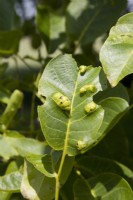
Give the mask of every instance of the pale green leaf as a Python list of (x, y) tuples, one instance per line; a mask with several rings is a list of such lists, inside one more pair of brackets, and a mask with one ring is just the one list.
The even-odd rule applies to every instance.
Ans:
[(125, 7), (127, 1), (125, 0), (97, 0), (74, 0), (72, 1), (71, 1), (67, 9), (66, 28), (68, 34), (71, 39), (75, 41), (75, 40), (79, 42), (84, 45), (89, 43), (95, 40), (96, 38), (109, 29), (118, 18)]
[(8, 134), (0, 135), (0, 147), (1, 151), (0, 152), (0, 156), (1, 156), (6, 160), (14, 156), (16, 156), (20, 155), (24, 157), (32, 154), (38, 155), (39, 154), (47, 153), (48, 149), (44, 142), (41, 142), (34, 139), (28, 138), (26, 138), (14, 131), (10, 131)]
[(119, 81), (123, 79), (126, 76), (132, 73), (133, 73), (133, 22), (132, 24), (133, 18), (133, 13), (128, 13), (120, 18), (116, 24), (111, 30), (109, 36), (105, 42), (101, 50), (100, 55), (100, 59), (103, 66), (105, 72), (110, 83), (113, 87), (117, 85)]
[(5, 191), (16, 192), (20, 191), (20, 187), (22, 178), (22, 174), (18, 171), (13, 172), (11, 173), (0, 177), (0, 190)]
[[(5, 187), (6, 189), (5, 191), (1, 190), (1, 187), (0, 190), (0, 199), (3, 200), (10, 200), (12, 193), (14, 193), (17, 191), (15, 190), (17, 189), (13, 190), (12, 189), (14, 183), (14, 187), (16, 183), (16, 188), (18, 184), (18, 190), (20, 187), (21, 177), (21, 173), (20, 175), (20, 179), (19, 177), (18, 167), (16, 162), (15, 161), (11, 161), (13, 162), (10, 162), (7, 168), (4, 176), (2, 177), (1, 175), (0, 179), (1, 185)], [(9, 178), (9, 181), (11, 178), (11, 182), (12, 181), (14, 182), (9, 185), (6, 184), (6, 180), (7, 182)], [(13, 176), (14, 173), (14, 178)], [(18, 173), (18, 176), (15, 175), (17, 175)], [(12, 179), (13, 178), (15, 179)]]

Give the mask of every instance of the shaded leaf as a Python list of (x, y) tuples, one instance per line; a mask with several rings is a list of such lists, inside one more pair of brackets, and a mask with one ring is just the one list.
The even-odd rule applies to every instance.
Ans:
[(112, 129), (125, 113), (126, 112), (127, 112), (129, 105), (125, 100), (118, 97), (110, 97), (106, 99), (101, 101), (100, 103), (105, 112), (104, 115), (103, 123), (102, 124), (98, 132), (99, 132), (100, 135), (103, 136), (102, 133), (105, 135), (108, 131)]
[[(60, 163), (61, 153), (59, 152), (53, 152), (51, 156), (50, 154), (44, 155), (32, 155), (27, 157), (28, 162), (30, 162), (38, 171), (42, 173), (46, 176), (51, 178), (54, 177), (55, 179), (56, 175), (56, 171), (58, 171), (59, 163)], [(74, 157), (72, 157), (66, 156), (63, 167), (62, 171), (63, 171), (60, 178), (60, 186), (64, 185), (72, 169), (74, 160)]]
[(18, 52), (19, 44), (19, 42), (22, 36), (22, 32), (19, 30), (13, 30), (11, 31), (0, 31), (0, 55), (5, 56), (9, 56)]
[(121, 17), (116, 24), (111, 30), (109, 36), (105, 42), (100, 52), (100, 59), (103, 66), (105, 72), (110, 83), (113, 87), (117, 85), (119, 81), (129, 74), (133, 73), (133, 55), (132, 57), (133, 51), (133, 22), (132, 24), (133, 18), (133, 13), (129, 13)]
[(91, 187), (91, 190), (96, 199), (101, 197), (101, 199), (106, 200), (122, 200), (120, 199), (127, 200), (125, 199), (131, 200), (133, 198), (133, 194), (132, 190), (127, 182), (121, 177), (117, 175), (109, 173), (104, 173), (106, 174), (102, 174), (88, 180), (89, 183)]
[(53, 53), (58, 47), (63, 41), (64, 43), (65, 35), (65, 19), (64, 17), (53, 13), (48, 11), (45, 9), (39, 9), (38, 7), (36, 19), (37, 25), (39, 29), (42, 34), (42, 37), (47, 47), (47, 49), (49, 53)]
[(54, 198), (55, 186), (55, 180), (54, 178), (50, 178), (46, 177), (32, 166), (29, 162), (25, 162), (24, 167), (24, 172), (21, 185), (21, 192), (24, 198), (31, 200), (52, 200)]
[(122, 164), (116, 161), (110, 159), (94, 156), (84, 156), (82, 157), (76, 161), (75, 165), (77, 169), (81, 171), (81, 173), (87, 176), (88, 177), (90, 177), (101, 173), (108, 172), (114, 173), (119, 175), (125, 178), (133, 179), (133, 173), (129, 168)]
[(91, 189), (87, 181), (86, 180), (78, 179), (74, 184), (73, 189), (74, 187), (74, 200), (89, 200), (87, 199), (91, 200), (95, 200), (95, 199), (91, 193)]
[(0, 87), (0, 102), (7, 104), (8, 104), (10, 97), (9, 92), (8, 92), (4, 90), (2, 90), (4, 89)]
[(93, 41), (99, 36), (110, 28), (120, 15), (123, 9), (125, 8), (126, 4), (126, 0), (114, 0), (116, 1), (108, 0), (109, 1), (103, 0), (99, 1), (99, 0), (72, 0), (67, 9), (66, 28), (67, 32), (69, 36), (73, 41), (77, 41), (82, 44), (87, 44)]
[(16, 16), (15, 10), (14, 6), (15, 0), (4, 0), (6, 1), (0, 0), (0, 30), (7, 31), (18, 27), (19, 25), (20, 27), (20, 22), (18, 16)]
[[(126, 181), (121, 177), (117, 175), (110, 173), (104, 173), (92, 178), (87, 180), (81, 179), (81, 180), (79, 179), (75, 182), (74, 187), (74, 200), (82, 200), (84, 199), (88, 200), (90, 193), (91, 193), (93, 197), (92, 199), (113, 200), (122, 200), (120, 199), (126, 200), (126, 199), (130, 200), (133, 198), (133, 194), (132, 190)], [(82, 188), (82, 185), (87, 186)]]
[(122, 161), (124, 157), (128, 157), (130, 155), (129, 148), (129, 144), (126, 132), (125, 133), (123, 127), (121, 127), (121, 120), (114, 128), (110, 130), (110, 131), (102, 141), (95, 147), (88, 152), (89, 155), (96, 155), (102, 157), (108, 158), (122, 162)]
[(53, 168), (51, 155), (35, 155), (27, 157), (27, 160), (32, 164), (33, 164), (34, 167), (39, 171), (48, 177), (55, 177), (55, 173)]
[(109, 87), (105, 90), (103, 92), (99, 92), (96, 96), (95, 94), (94, 100), (97, 101), (101, 101), (103, 99), (110, 97), (119, 97), (126, 100), (128, 103), (130, 100), (129, 95), (126, 87), (125, 87), (120, 83), (115, 87), (113, 88)]

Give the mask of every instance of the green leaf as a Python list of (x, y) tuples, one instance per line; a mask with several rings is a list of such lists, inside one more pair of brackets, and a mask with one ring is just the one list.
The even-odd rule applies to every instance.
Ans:
[[(39, 83), (39, 93), (47, 98), (43, 106), (39, 106), (38, 111), (42, 129), (45, 137), (49, 145), (53, 148), (57, 150), (62, 150), (65, 148), (66, 153), (69, 155), (75, 155), (81, 152), (85, 152), (102, 138), (108, 130), (111, 123), (111, 128), (115, 124), (113, 121), (116, 116), (119, 120), (118, 114), (123, 113), (128, 106), (128, 103), (124, 100), (120, 98), (109, 98), (97, 103), (102, 105), (97, 105), (93, 103), (93, 96), (98, 92), (103, 90), (106, 86), (106, 80), (102, 71), (101, 67), (94, 68), (89, 66), (84, 74), (80, 73), (74, 60), (70, 55), (61, 55), (50, 61), (46, 67), (42, 76)], [(96, 91), (86, 91), (81, 94), (81, 88), (88, 88), (88, 84), (96, 87)], [(95, 105), (95, 112), (88, 113), (91, 109), (89, 108)], [(69, 113), (68, 104), (70, 100), (71, 104), (70, 112)], [(59, 105), (62, 98), (61, 106)], [(67, 100), (65, 103), (63, 99)]]
[(99, 136), (100, 134), (102, 138), (108, 131), (112, 129), (125, 113), (128, 109), (129, 105), (128, 104), (126, 100), (125, 102), (125, 100), (118, 97), (110, 97), (106, 99), (101, 101), (100, 103), (105, 112), (104, 113), (104, 117), (103, 122), (98, 132)]
[(9, 56), (18, 52), (19, 44), (19, 42), (22, 36), (22, 32), (19, 30), (13, 30), (11, 31), (0, 31), (0, 55), (5, 56)]
[(34, 167), (42, 173), (48, 177), (55, 177), (55, 173), (52, 165), (52, 160), (51, 155), (32, 155), (28, 157), (27, 156), (27, 160), (32, 164), (33, 164)]
[(133, 69), (132, 65), (133, 61), (133, 55), (132, 57), (133, 51), (133, 22), (132, 24), (133, 18), (133, 13), (129, 13), (121, 17), (116, 24), (111, 30), (109, 36), (105, 42), (101, 50), (100, 55), (100, 59), (103, 66), (105, 72), (110, 83), (113, 87), (117, 85), (120, 80), (121, 80), (126, 76), (132, 73), (133, 73)]
[(48, 11), (45, 9), (39, 9), (38, 7), (36, 19), (37, 25), (39, 29), (42, 34), (42, 37), (47, 47), (47, 49), (49, 53), (53, 53), (58, 47), (63, 41), (64, 43), (65, 37), (65, 19), (64, 17), (53, 13)]
[[(127, 200), (125, 199), (132, 200), (133, 198), (133, 194), (132, 190), (126, 181), (121, 177), (117, 175), (110, 173), (104, 173), (92, 178), (87, 180), (79, 179), (75, 182), (74, 187), (74, 196), (75, 196), (74, 200), (88, 200), (89, 198), (90, 192), (93, 196), (92, 200), (93, 199), (112, 200)], [(82, 188), (83, 184), (85, 186), (86, 184), (86, 187)], [(87, 186), (88, 184), (88, 188)]]
[[(101, 90), (105, 87), (106, 80), (103, 75), (101, 67), (96, 68), (88, 67), (88, 71), (83, 75), (81, 75), (77, 67), (75, 60), (69, 55), (65, 55), (63, 56), (59, 56), (51, 61), (47, 66), (40, 80), (39, 87), (39, 91), (41, 95), (46, 96), (47, 99), (44, 105), (39, 107), (39, 116), (43, 132), (47, 141), (54, 149), (58, 150), (62, 150), (65, 146), (66, 150), (69, 155), (74, 155), (80, 152), (77, 147), (78, 141), (84, 142), (87, 148), (94, 143), (95, 139), (93, 138), (100, 127), (103, 119), (104, 114), (104, 110), (100, 107), (94, 112), (90, 115), (84, 111), (84, 107), (88, 102), (92, 102), (94, 93), (88, 92), (82, 95), (80, 93), (80, 88), (89, 83), (93, 84), (97, 87), (97, 92)], [(71, 108), (70, 115), (67, 111), (63, 111), (55, 102), (52, 98), (53, 94), (58, 92), (64, 94), (71, 102)], [(100, 82), (101, 78), (103, 78), (103, 82)], [(95, 126), (92, 125), (95, 124)]]
[(31, 200), (53, 200), (55, 191), (55, 180), (54, 178), (50, 178), (45, 176), (33, 167), (33, 165), (26, 161), (24, 165), (24, 171), (22, 179), (21, 188), (21, 192), (24, 198)]
[[(21, 173), (20, 175), (20, 179), (19, 176), (18, 167), (16, 162), (15, 161), (11, 161), (13, 162), (10, 162), (6, 170), (5, 176), (2, 177), (1, 175), (0, 179), (1, 185), (7, 189), (8, 190), (3, 191), (0, 187), (0, 196), (1, 200), (10, 200), (11, 198), (12, 193), (15, 193), (16, 191), (17, 190), (12, 190), (12, 187), (14, 183), (14, 187), (16, 184), (16, 188), (18, 183), (18, 188), (20, 188), (21, 177)], [(6, 180), (7, 182), (9, 177), (9, 181), (11, 178), (15, 178), (11, 180), (14, 182), (12, 184), (8, 185), (6, 184)], [(11, 190), (8, 188), (11, 187)], [(18, 176), (14, 176), (16, 175), (18, 174)], [(7, 183), (9, 184), (9, 182)]]
[(26, 138), (14, 131), (10, 131), (9, 133), (2, 135), (0, 135), (0, 147), (1, 151), (0, 152), (0, 156), (1, 156), (6, 160), (14, 156), (16, 156), (20, 155), (24, 157), (32, 154), (38, 155), (39, 154), (47, 153), (47, 146), (42, 142), (40, 142), (34, 139), (28, 138)]
[(89, 43), (93, 41), (99, 36), (110, 28), (118, 18), (120, 15), (122, 11), (126, 6), (126, 0), (107, 0), (109, 1), (101, 0), (94, 0), (96, 1), (90, 0), (72, 0), (67, 9), (66, 28), (67, 32), (69, 36), (73, 41), (77, 41), (82, 44), (84, 45)]
[(0, 190), (5, 191), (17, 192), (20, 191), (20, 187), (22, 178), (22, 174), (18, 171), (14, 172), (13, 172), (9, 174), (5, 175), (1, 177), (0, 178)]
[(126, 87), (125, 87), (120, 83), (115, 87), (113, 88), (109, 87), (105, 90), (103, 92), (99, 92), (96, 96), (95, 94), (94, 100), (97, 101), (101, 101), (103, 99), (110, 97), (119, 97), (126, 100), (128, 102), (130, 102), (130, 100), (128, 92)]
[(113, 200), (111, 199), (117, 200), (126, 199), (131, 200), (133, 198), (133, 194), (132, 190), (127, 182), (121, 177), (117, 175), (109, 173), (105, 173), (105, 174), (98, 175), (97, 177), (92, 178), (88, 181), (91, 186), (91, 190), (95, 196), (96, 197), (100, 197), (104, 200)]
[[(28, 162), (30, 162), (38, 171), (42, 173), (46, 176), (51, 178), (56, 177), (56, 172), (59, 166), (58, 166), (60, 162), (61, 153), (59, 152), (55, 152), (51, 155), (49, 154), (43, 155), (32, 155), (27, 157)], [(60, 180), (60, 184), (62, 187), (66, 181), (72, 169), (74, 160), (74, 157), (72, 157), (66, 156), (63, 167), (63, 173), (61, 175)]]

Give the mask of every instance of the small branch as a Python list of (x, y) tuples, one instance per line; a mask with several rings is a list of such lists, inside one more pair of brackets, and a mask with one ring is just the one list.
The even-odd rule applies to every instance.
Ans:
[(25, 58), (23, 58), (18, 54), (15, 55), (25, 64), (25, 67), (26, 65), (28, 69), (32, 71), (33, 71), (33, 68), (23, 59)]

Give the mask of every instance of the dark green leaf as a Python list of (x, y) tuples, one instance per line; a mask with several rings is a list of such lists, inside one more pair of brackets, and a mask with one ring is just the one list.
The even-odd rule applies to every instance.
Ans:
[(53, 53), (58, 47), (63, 41), (64, 43), (65, 37), (65, 18), (62, 16), (60, 16), (51, 12), (49, 12), (45, 9), (39, 9), (38, 7), (37, 18), (36, 16), (37, 25), (39, 29), (42, 34), (42, 37), (47, 47), (47, 49), (49, 53)]
[(20, 39), (22, 35), (22, 32), (19, 30), (13, 30), (11, 31), (0, 31), (0, 55), (5, 56), (9, 56), (18, 52), (19, 44)]
[(122, 200), (132, 200), (133, 198), (133, 194), (132, 190), (127, 182), (121, 177), (117, 175), (110, 173), (104, 173), (106, 174), (102, 174), (88, 180), (89, 185), (91, 186), (91, 191), (96, 200), (98, 198), (99, 198), (103, 200)]
[(15, 0), (0, 0), (0, 30), (6, 31), (16, 28), (20, 25), (20, 22), (17, 16), (16, 17), (14, 2), (15, 4)]
[[(126, 181), (121, 177), (117, 175), (109, 173), (104, 173), (92, 178), (87, 180), (81, 179), (79, 179), (75, 182), (74, 187), (74, 200), (81, 200), (85, 199), (87, 200), (90, 198), (90, 194), (94, 197), (92, 198), (91, 196), (91, 199), (95, 199), (96, 200), (100, 199), (105, 200), (124, 200), (129, 199), (127, 200), (132, 200), (133, 196), (133, 194), (132, 190)], [(85, 185), (84, 186), (84, 187), (81, 186)]]
[(95, 199), (92, 194), (91, 191), (91, 189), (87, 181), (86, 180), (78, 179), (74, 184), (74, 200), (95, 200)]
[(109, 172), (113, 173), (118, 174), (123, 177), (126, 178), (132, 179), (133, 177), (133, 173), (129, 168), (122, 164), (113, 160), (112, 160), (105, 158), (94, 156), (84, 156), (79, 159), (77, 159), (77, 162), (75, 164), (76, 168), (81, 171), (81, 173), (89, 177), (102, 173), (107, 172)]
[(43, 176), (45, 175), (41, 173), (33, 167), (34, 166), (27, 162), (25, 162), (24, 169), (24, 175), (23, 173), (21, 188), (21, 192), (24, 197), (25, 198), (31, 200), (53, 200), (54, 196), (55, 188), (55, 180), (54, 178), (50, 178)]
[(77, 41), (82, 44), (87, 44), (95, 40), (96, 38), (109, 29), (118, 18), (125, 7), (126, 5), (126, 0), (99, 0), (72, 0), (67, 9), (66, 28), (67, 32), (69, 36), (73, 41)]

